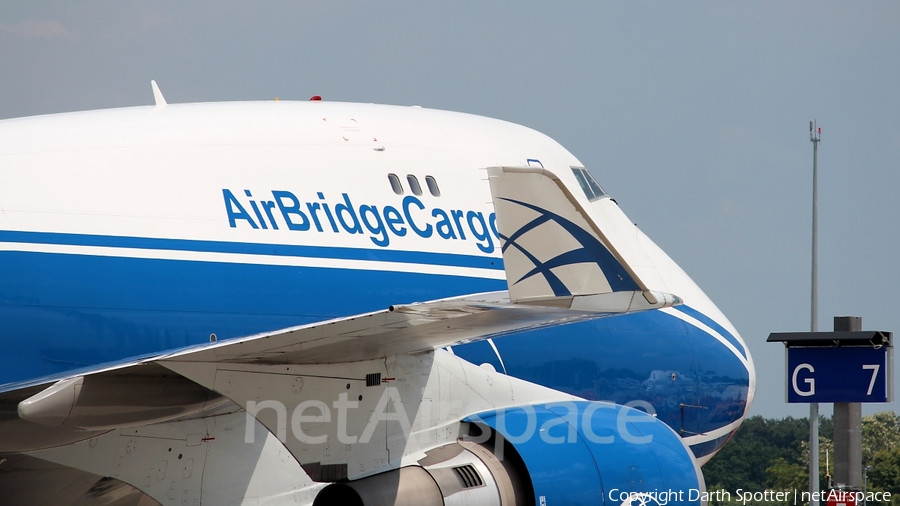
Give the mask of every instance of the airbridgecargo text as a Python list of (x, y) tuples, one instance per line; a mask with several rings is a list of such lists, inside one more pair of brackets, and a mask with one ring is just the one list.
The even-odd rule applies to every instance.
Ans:
[(482, 212), (471, 210), (446, 210), (436, 207), (430, 209), (417, 197), (410, 195), (403, 198), (399, 206), (354, 205), (348, 193), (342, 193), (339, 201), (330, 205), (323, 192), (316, 192), (317, 200), (303, 202), (294, 193), (284, 190), (271, 190), (271, 198), (255, 198), (250, 190), (239, 192), (244, 197), (239, 199), (231, 189), (223, 189), (224, 204), (230, 228), (247, 227), (257, 230), (283, 230), (305, 232), (309, 231), (368, 235), (373, 244), (380, 247), (388, 247), (392, 237), (404, 237), (409, 233), (424, 238), (436, 236), (446, 240), (472, 240), (482, 253), (493, 253), (498, 236), (495, 213), (491, 213), (487, 216)]

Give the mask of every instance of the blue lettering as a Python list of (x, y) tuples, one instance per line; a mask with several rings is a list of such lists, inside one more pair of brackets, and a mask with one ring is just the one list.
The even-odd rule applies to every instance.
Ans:
[(464, 211), (460, 210), (451, 210), (451, 214), (455, 220), (456, 226), (459, 232), (461, 239), (465, 240), (466, 238), (463, 228), (460, 221), (464, 216)]
[(263, 229), (269, 229), (264, 218), (258, 207), (256, 202), (250, 199), (250, 204), (255, 214), (259, 221), (259, 223)]
[[(389, 245), (389, 237), (381, 218), (380, 214), (375, 206), (362, 205), (360, 208), (360, 218), (365, 226), (374, 236), (370, 237), (373, 243), (379, 246), (385, 247)], [(367, 218), (367, 213), (370, 213), (374, 218), (377, 224), (377, 226), (370, 224)], [(381, 238), (376, 237), (380, 234)]]
[(425, 207), (420, 200), (413, 196), (409, 195), (403, 199), (403, 207), (406, 220), (412, 230), (421, 237), (426, 238), (430, 237), (433, 233), (431, 224), (426, 224), (425, 228), (419, 229), (412, 218), (410, 211), (410, 207), (414, 204), (421, 210), (425, 209)]
[(289, 190), (271, 190), (273, 200), (254, 200), (250, 190), (244, 190), (249, 207), (242, 203), (228, 188), (222, 190), (230, 228), (237, 228), (237, 222), (242, 219), (253, 229), (268, 229), (279, 230), (275, 209), (280, 212), (288, 229), (294, 231), (309, 231), (314, 224), (317, 231), (324, 232), (322, 212), (336, 234), (342, 230), (350, 234), (367, 234), (374, 245), (387, 248), (391, 242), (390, 234), (405, 238), (408, 228), (421, 238), (431, 238), (435, 231), (442, 239), (465, 240), (467, 233), (473, 236), (480, 251), (490, 253), (495, 252), (495, 244), (502, 242), (497, 227), (495, 212), (485, 216), (482, 212), (436, 208), (428, 209), (418, 197), (411, 195), (405, 196), (402, 201), (402, 209), (392, 206), (384, 206), (380, 211), (377, 205), (361, 205), (355, 209), (348, 193), (341, 193), (343, 199), (330, 209), (323, 192), (317, 192), (319, 202), (303, 202)]
[[(474, 237), (480, 241), (485, 241), (487, 244), (478, 243), (477, 245), (480, 250), (486, 253), (490, 253), (494, 251), (493, 241), (489, 230), (482, 213), (469, 210), (466, 216), (469, 227)], [(479, 229), (476, 229), (475, 224), (476, 220), (479, 225)]]
[[(335, 204), (335, 213), (339, 222), (340, 222), (342, 226), (348, 233), (355, 234), (362, 234), (363, 231), (351, 202), (347, 193), (343, 193), (344, 203)], [(344, 219), (344, 213), (349, 214), (349, 216), (352, 220), (353, 225), (351, 228)]]
[[(280, 210), (289, 229), (303, 231), (309, 230), (310, 226), (310, 222), (304, 213), (300, 209), (300, 202), (294, 194), (288, 191), (271, 191), (276, 203)], [(292, 214), (299, 216), (302, 221), (298, 224), (292, 221), (290, 215)], [(285, 204), (284, 199), (289, 200), (292, 205), (288, 206)]]
[[(338, 228), (334, 218), (329, 208), (328, 204), (323, 202), (321, 205), (325, 213), (334, 232), (338, 232)], [(325, 198), (323, 192), (317, 192), (317, 195), (320, 200), (324, 200)]]
[(432, 216), (441, 219), (435, 226), (438, 233), (443, 239), (458, 239), (454, 231), (450, 218), (444, 210), (435, 207), (432, 212)]
[(402, 224), (404, 223), (403, 219), (398, 210), (391, 206), (385, 206), (383, 209), (384, 217), (388, 228), (395, 234), (400, 237), (406, 236), (407, 231), (405, 226), (395, 227), (395, 225)]
[(263, 209), (267, 216), (274, 230), (278, 230), (278, 226), (276, 220), (275, 220), (272, 212), (276, 204), (272, 201), (261, 201), (260, 204), (262, 205)]
[(319, 232), (323, 231), (318, 215), (316, 212), (320, 207), (320, 203), (307, 203), (307, 207), (309, 211), (316, 228)]
[(223, 189), (223, 195), (228, 216), (230, 227), (236, 228), (236, 220), (241, 219), (246, 220), (254, 230), (259, 228), (250, 215), (244, 208), (236, 198), (231, 191), (227, 189)]

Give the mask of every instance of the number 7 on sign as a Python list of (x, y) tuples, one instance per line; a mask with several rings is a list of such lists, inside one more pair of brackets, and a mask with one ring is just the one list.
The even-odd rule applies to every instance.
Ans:
[(880, 364), (865, 364), (861, 366), (865, 370), (872, 370), (872, 375), (867, 392), (867, 395), (871, 395), (880, 367)]

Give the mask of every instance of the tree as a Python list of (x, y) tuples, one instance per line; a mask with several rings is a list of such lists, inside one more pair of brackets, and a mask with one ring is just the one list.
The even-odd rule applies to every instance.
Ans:
[[(809, 438), (808, 420), (789, 417), (779, 420), (755, 416), (746, 419), (730, 441), (702, 468), (710, 491), (724, 489), (733, 493), (739, 488), (749, 491), (808, 489)], [(884, 412), (864, 417), (862, 423), (863, 465), (873, 465), (873, 470), (868, 473), (868, 488), (872, 491), (888, 491), (896, 495), (892, 500), (892, 506), (900, 506), (900, 416), (893, 412)], [(828, 471), (826, 464), (825, 452), (828, 451), (833, 463), (833, 420), (822, 417), (820, 421), (820, 490), (825, 490), (825, 478)], [(739, 506), (733, 495), (732, 502), (711, 501), (712, 506)], [(771, 502), (763, 506), (775, 506)], [(749, 503), (741, 506), (755, 506)]]
[(862, 418), (862, 459), (863, 465), (872, 465), (875, 455), (879, 452), (896, 448), (900, 448), (900, 417), (894, 411), (882, 412), (867, 416)]
[(868, 472), (868, 484), (870, 489), (888, 491), (894, 494), (900, 494), (900, 446), (895, 448), (882, 450), (874, 454), (871, 463), (873, 469)]
[(787, 471), (787, 468), (777, 468), (770, 473), (769, 468), (780, 458), (787, 464), (806, 465), (806, 460), (803, 456), (803, 443), (808, 437), (808, 423), (806, 419), (795, 419), (790, 417), (780, 420), (763, 418), (758, 415), (745, 420), (735, 435), (703, 469), (709, 490), (724, 489), (733, 491), (739, 488), (746, 490), (764, 490), (772, 479), (780, 481), (793, 479), (788, 476), (780, 476), (781, 471)]
[(783, 458), (778, 458), (766, 469), (767, 481), (767, 488), (777, 490), (807, 489), (808, 484), (808, 465), (803, 465), (796, 463), (789, 463)]
[[(826, 490), (828, 487), (828, 477), (833, 469), (834, 447), (833, 443), (830, 439), (820, 435), (819, 440), (819, 472), (820, 490)], [(806, 478), (806, 482), (801, 488), (808, 489), (809, 449), (808, 436), (807, 440), (801, 441), (800, 445), (802, 454), (802, 461), (804, 465)]]

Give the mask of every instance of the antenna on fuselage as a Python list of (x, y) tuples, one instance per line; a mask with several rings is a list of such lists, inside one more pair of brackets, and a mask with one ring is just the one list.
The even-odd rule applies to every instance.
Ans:
[(155, 107), (162, 107), (168, 104), (167, 103), (158, 86), (155, 80), (151, 80), (151, 86), (155, 102)]

